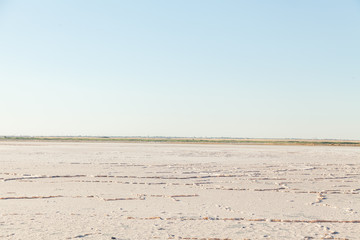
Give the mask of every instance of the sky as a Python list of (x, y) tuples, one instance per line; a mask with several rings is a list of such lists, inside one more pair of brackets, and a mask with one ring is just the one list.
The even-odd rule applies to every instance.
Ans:
[(104, 1), (84, 0), (32, 0), (0, 0), (0, 135), (60, 136), (144, 136), (213, 137), (270, 138), (360, 139), (360, 0), (307, 0), (299, 1), (277, 0), (268, 1), (228, 0), (133, 0), (129, 1), (111, 0)]

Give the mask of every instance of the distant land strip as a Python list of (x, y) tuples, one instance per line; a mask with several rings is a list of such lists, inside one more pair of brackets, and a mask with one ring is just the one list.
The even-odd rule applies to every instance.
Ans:
[(293, 139), (264, 139), (230, 138), (191, 138), (169, 137), (100, 137), (62, 137), (58, 136), (50, 137), (46, 137), (4, 136), (0, 136), (0, 141), (49, 141), (72, 142), (120, 142), (155, 143), (173, 143), (216, 144), (227, 144), (250, 145), (294, 145), (317, 146), (321, 145), (328, 146), (360, 146), (360, 140), (335, 140)]

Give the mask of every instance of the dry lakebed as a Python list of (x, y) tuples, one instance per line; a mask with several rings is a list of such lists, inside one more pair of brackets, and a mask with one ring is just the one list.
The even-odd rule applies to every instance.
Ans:
[(0, 239), (187, 239), (348, 239), (360, 239), (360, 147), (332, 146), (295, 146), (215, 144), (134, 143), (112, 142), (74, 142), (0, 141)]

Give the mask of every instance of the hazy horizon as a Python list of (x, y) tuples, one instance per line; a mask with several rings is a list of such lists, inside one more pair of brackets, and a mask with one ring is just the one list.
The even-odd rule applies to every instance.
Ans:
[(147, 1), (143, 0), (125, 1), (37, 1), (0, 0), (0, 136), (156, 136), (258, 138), (339, 139), (360, 140), (360, 2), (356, 0), (342, 1), (329, 0), (311, 1), (237, 1), (233, 0), (221, 1), (210, 0), (188, 1)]
[(240, 139), (249, 140), (290, 140), (316, 140), (314, 141), (321, 140), (333, 140), (338, 141), (336, 140), (343, 141), (341, 140), (348, 141), (360, 141), (360, 139), (350, 139), (328, 138), (263, 138), (237, 137), (215, 136), (196, 136), (198, 137), (192, 136), (137, 136), (121, 136), (111, 135), (113, 136), (108, 135), (104, 136), (105, 135), (23, 135), (19, 134), (21, 135), (0, 135), (0, 138), (5, 138), (9, 137), (10, 138), (14, 137), (17, 138), (17, 137), (24, 138), (48, 138), (46, 137), (55, 138), (140, 138), (138, 139), (145, 138), (157, 138), (162, 139), (160, 138), (178, 139), (176, 138), (183, 139), (237, 139), (242, 140)]

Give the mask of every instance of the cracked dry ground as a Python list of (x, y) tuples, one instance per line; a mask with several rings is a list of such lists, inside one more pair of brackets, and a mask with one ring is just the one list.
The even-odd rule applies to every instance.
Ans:
[(272, 146), (173, 144), (97, 143), (0, 142), (0, 239), (360, 239), (360, 147)]

